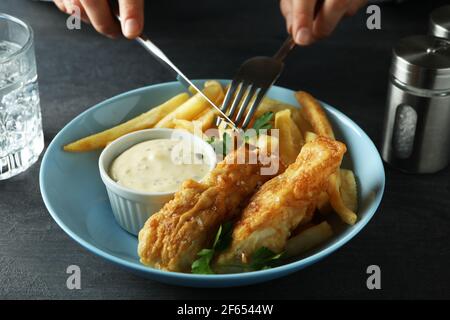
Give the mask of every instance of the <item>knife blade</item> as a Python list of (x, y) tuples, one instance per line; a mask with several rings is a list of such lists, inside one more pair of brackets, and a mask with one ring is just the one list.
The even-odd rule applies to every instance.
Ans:
[(198, 93), (210, 104), (223, 116), (234, 129), (237, 129), (234, 124), (232, 120), (212, 101), (186, 76), (181, 71), (148, 37), (143, 34), (135, 39), (150, 53), (160, 62), (160, 64), (164, 65), (168, 71), (174, 74), (176, 79), (184, 86), (188, 89), (192, 88)]
[[(198, 93), (212, 106), (217, 110), (226, 121), (228, 125), (232, 127), (234, 130), (238, 130), (233, 121), (210, 99), (186, 76), (179, 69), (162, 51), (144, 34), (142, 34), (136, 38), (136, 41), (142, 45), (146, 50), (156, 58), (159, 63), (165, 67), (170, 72), (175, 75), (175, 78), (184, 86), (188, 89), (192, 88)], [(115, 6), (112, 6), (114, 15), (120, 22), (120, 16)]]

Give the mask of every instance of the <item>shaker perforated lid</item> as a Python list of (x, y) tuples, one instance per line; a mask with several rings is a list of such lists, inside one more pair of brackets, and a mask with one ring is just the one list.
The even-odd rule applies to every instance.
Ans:
[(407, 37), (402, 39), (393, 50), (393, 59), (391, 69), (391, 74), (397, 79), (407, 85), (423, 89), (438, 90), (450, 90), (450, 40), (431, 36), (420, 35)]
[(439, 37), (450, 38), (450, 5), (447, 5), (436, 9), (431, 13), (430, 18), (430, 31), (432, 35)]

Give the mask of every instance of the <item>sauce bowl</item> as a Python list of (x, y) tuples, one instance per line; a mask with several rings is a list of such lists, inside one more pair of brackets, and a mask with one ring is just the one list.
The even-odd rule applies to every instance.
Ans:
[(211, 171), (216, 165), (216, 155), (214, 150), (209, 144), (199, 137), (182, 130), (166, 129), (162, 128), (160, 129), (152, 129), (142, 130), (130, 133), (114, 141), (107, 146), (100, 155), (98, 164), (101, 178), (106, 188), (112, 211), (117, 222), (122, 228), (133, 235), (137, 235), (144, 224), (149, 217), (161, 209), (163, 205), (172, 199), (175, 192), (146, 192), (138, 191), (122, 186), (111, 178), (109, 174), (109, 170), (112, 163), (119, 155), (133, 146), (141, 142), (158, 139), (186, 139), (201, 150), (203, 155), (207, 157), (209, 168)]

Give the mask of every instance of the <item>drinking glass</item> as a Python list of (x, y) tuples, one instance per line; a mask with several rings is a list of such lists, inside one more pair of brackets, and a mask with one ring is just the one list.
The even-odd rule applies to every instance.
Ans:
[(0, 180), (7, 179), (27, 169), (36, 162), (44, 146), (36, 67), (34, 48), (33, 32), (29, 25), (22, 21), (9, 15), (0, 13)]

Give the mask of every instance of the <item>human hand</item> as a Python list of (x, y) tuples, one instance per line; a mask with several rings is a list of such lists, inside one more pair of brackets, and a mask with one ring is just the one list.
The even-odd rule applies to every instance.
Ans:
[(85, 22), (92, 24), (93, 26), (98, 32), (111, 38), (116, 38), (122, 32), (125, 37), (132, 39), (140, 35), (143, 29), (144, 21), (144, 0), (118, 0), (121, 20), (120, 26), (113, 14), (108, 0), (53, 0), (57, 7), (62, 11), (68, 14), (73, 14), (76, 5), (80, 10), (81, 19)]
[(286, 21), (286, 26), (288, 31), (292, 36), (295, 42), (299, 45), (308, 45), (319, 39), (326, 37), (332, 33), (341, 19), (345, 16), (350, 16), (355, 14), (360, 8), (366, 4), (367, 0), (324, 0), (322, 5), (317, 14), (316, 18), (314, 19), (315, 8), (318, 0), (280, 0), (280, 5), (281, 11)]

